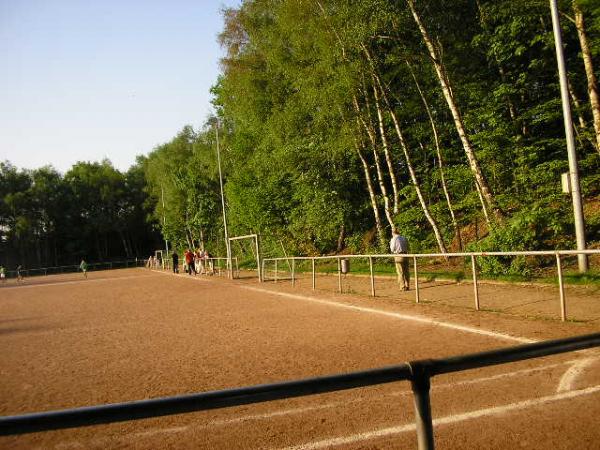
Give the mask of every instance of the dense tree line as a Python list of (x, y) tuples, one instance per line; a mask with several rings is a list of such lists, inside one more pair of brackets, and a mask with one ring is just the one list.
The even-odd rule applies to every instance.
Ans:
[[(212, 90), (216, 114), (197, 131), (188, 125), (169, 142), (158, 146), (123, 175), (106, 163), (75, 165), (64, 177), (49, 168), (21, 172), (6, 164), (2, 165), (2, 247), (40, 261), (59, 260), (61, 255), (93, 254), (99, 260), (118, 250), (133, 255), (145, 245), (135, 239), (150, 236), (143, 205), (149, 206), (149, 222), (156, 225), (173, 248), (204, 246), (216, 254), (225, 252), (216, 141), (219, 134), (230, 235), (260, 233), (266, 252), (318, 253), (384, 251), (391, 226), (398, 226), (416, 251), (446, 251), (464, 249), (499, 250), (566, 248), (574, 246), (573, 217), (570, 196), (561, 193), (560, 176), (568, 168), (551, 18), (547, 0), (246, 0), (239, 8), (223, 10), (224, 27), (219, 39), (225, 51), (221, 75)], [(562, 27), (589, 243), (596, 247), (600, 240), (600, 106), (598, 80), (600, 52), (600, 5), (594, 0), (559, 0)]]
[(0, 264), (11, 269), (20, 264), (27, 268), (46, 267), (79, 263), (80, 258), (85, 258), (89, 261), (103, 261), (121, 258), (147, 257), (150, 252), (161, 246), (160, 236), (147, 219), (149, 213), (146, 209), (145, 177), (141, 165), (135, 165), (125, 173), (120, 172), (106, 160), (99, 163), (79, 162), (63, 175), (50, 166), (34, 170), (19, 170), (8, 162), (0, 162)]
[[(392, 225), (398, 225), (419, 251), (471, 248), (506, 250), (569, 247), (574, 243), (570, 196), (561, 193), (560, 174), (568, 170), (552, 25), (548, 1), (524, 0), (375, 0), (353, 1), (325, 0), (246, 0), (240, 8), (224, 10), (225, 25), (220, 40), (226, 52), (221, 77), (213, 90), (215, 106), (228, 142), (226, 191), (232, 227), (241, 232), (255, 231), (287, 242), (297, 252), (363, 251), (370, 247), (383, 248)], [(600, 231), (600, 110), (597, 81), (600, 52), (600, 5), (591, 0), (559, 1), (585, 207), (589, 241), (598, 243)]]
[(215, 144), (216, 135), (212, 123), (207, 123), (205, 129), (197, 132), (190, 126), (185, 126), (179, 134), (169, 142), (158, 146), (146, 157), (140, 158), (140, 162), (145, 174), (146, 182), (146, 190), (154, 206), (153, 220), (161, 225), (163, 237), (170, 243), (170, 249), (195, 248), (204, 247), (214, 253), (219, 252), (223, 255), (225, 248), (217, 162)]

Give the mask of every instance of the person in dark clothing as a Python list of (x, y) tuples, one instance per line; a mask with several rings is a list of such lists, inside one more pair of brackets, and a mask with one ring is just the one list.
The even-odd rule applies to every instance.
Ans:
[(173, 268), (173, 272), (175, 273), (179, 273), (179, 266), (178, 268), (179, 262), (179, 257), (176, 251), (174, 251), (172, 255)]
[(20, 265), (17, 265), (16, 270), (17, 282), (24, 282), (24, 280), (22, 272), (23, 270), (22, 265), (18, 264)]

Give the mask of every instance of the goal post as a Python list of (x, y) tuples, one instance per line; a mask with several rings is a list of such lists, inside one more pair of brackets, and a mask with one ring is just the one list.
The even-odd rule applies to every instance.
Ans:
[[(250, 235), (238, 236), (228, 238), (230, 247), (231, 248), (232, 242), (237, 241), (242, 245), (242, 240), (251, 240), (251, 248), (257, 267), (257, 273), (259, 282), (263, 282), (263, 278), (261, 268), (260, 247), (259, 238), (258, 234), (248, 234)], [(231, 260), (229, 264), (233, 273), (233, 268)], [(239, 269), (238, 271), (238, 277), (239, 275)]]
[(162, 250), (156, 250), (154, 255), (155, 261), (155, 268), (160, 268), (165, 269), (168, 262), (165, 258), (165, 251), (161, 249)]

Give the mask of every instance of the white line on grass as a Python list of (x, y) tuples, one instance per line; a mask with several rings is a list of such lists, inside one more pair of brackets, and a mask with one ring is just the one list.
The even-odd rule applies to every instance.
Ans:
[[(553, 402), (575, 398), (600, 392), (600, 384), (586, 389), (577, 390), (510, 404), (477, 410), (455, 415), (447, 416), (433, 420), (433, 427), (489, 416), (540, 406)], [(415, 424), (407, 424), (400, 426), (387, 428), (351, 435), (311, 442), (295, 446), (286, 447), (285, 450), (305, 450), (336, 447), (335, 446), (350, 444), (394, 435), (416, 430)]]

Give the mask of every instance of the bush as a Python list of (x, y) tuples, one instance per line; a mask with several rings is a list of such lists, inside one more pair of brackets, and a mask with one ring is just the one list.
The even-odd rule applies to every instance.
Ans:
[[(501, 251), (530, 251), (550, 248), (558, 242), (557, 237), (566, 233), (570, 215), (562, 214), (559, 208), (555, 208), (534, 206), (530, 209), (519, 212), (501, 227), (495, 227), (485, 239), (469, 245), (467, 250), (484, 252)], [(493, 257), (479, 258), (481, 272), (492, 275), (512, 275), (531, 276), (532, 268), (528, 265), (525, 256), (508, 256), (506, 257)]]

